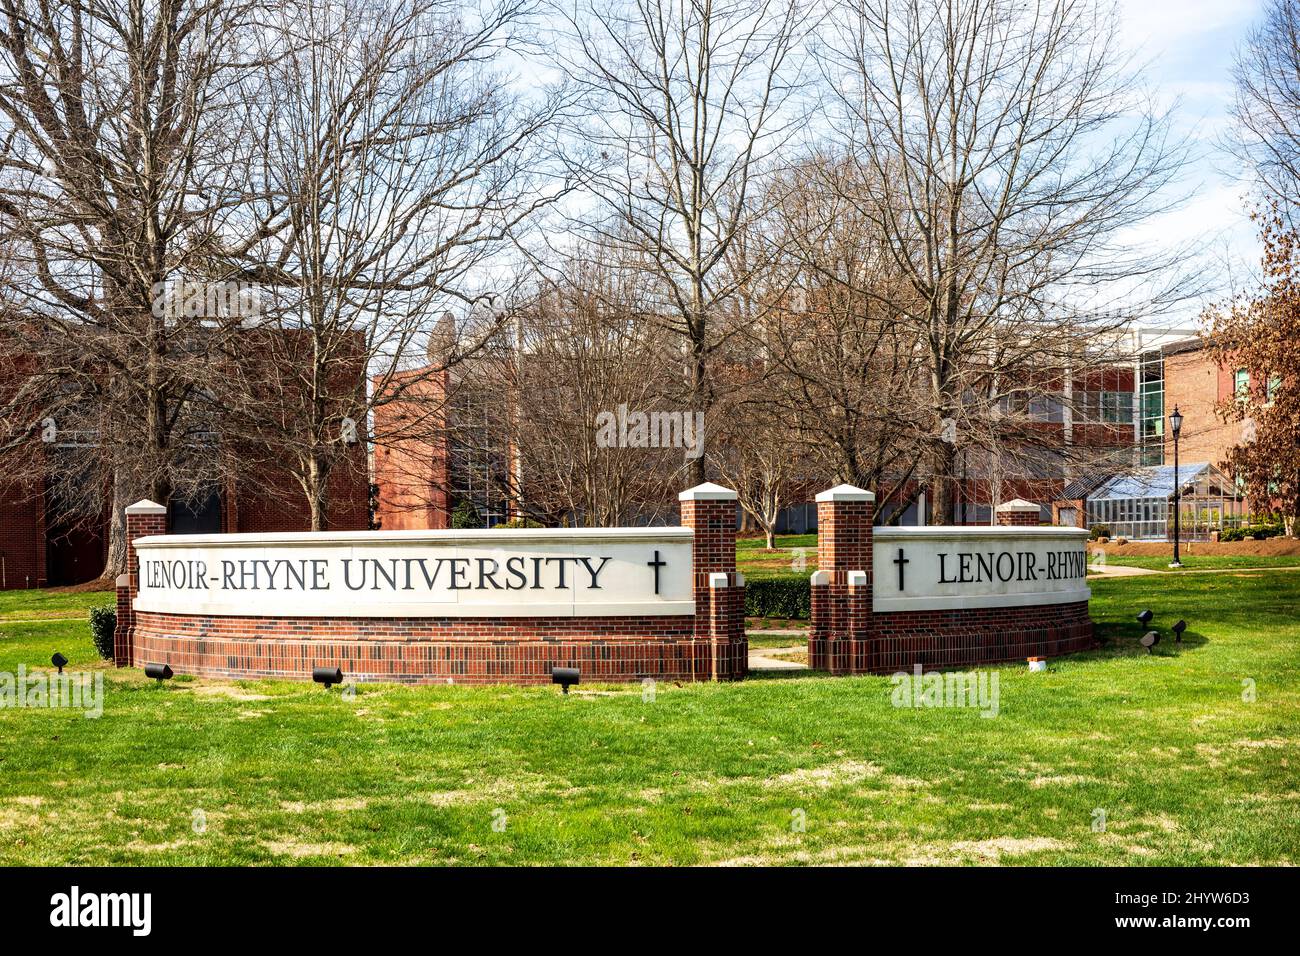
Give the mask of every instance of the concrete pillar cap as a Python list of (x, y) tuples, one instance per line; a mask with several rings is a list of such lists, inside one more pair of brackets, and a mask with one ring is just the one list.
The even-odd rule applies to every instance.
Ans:
[(126, 507), (125, 510), (125, 515), (166, 515), (168, 509), (164, 506), (150, 500), (144, 499)]
[(819, 493), (815, 497), (815, 502), (874, 502), (875, 496), (872, 492), (844, 483)]
[(997, 513), (1012, 512), (1039, 512), (1040, 508), (1038, 504), (1017, 498), (998, 505), (996, 509)]
[(707, 482), (678, 493), (679, 501), (736, 501), (738, 496), (736, 492), (714, 483)]

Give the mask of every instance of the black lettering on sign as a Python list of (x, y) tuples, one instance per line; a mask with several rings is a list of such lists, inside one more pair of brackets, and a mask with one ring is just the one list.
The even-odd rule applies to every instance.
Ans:
[[(613, 556), (530, 557), (517, 555), (502, 559), (488, 557), (410, 558), (338, 558), (344, 586), (350, 591), (403, 591), (447, 589), (451, 590), (602, 589), (601, 577)], [(246, 559), (220, 559), (219, 575), (213, 577), (223, 591), (317, 591), (330, 589), (331, 558), (292, 559)], [(147, 589), (212, 590), (218, 586), (210, 581), (208, 564), (201, 560), (141, 558), (141, 585)], [(660, 560), (655, 551), (656, 573), (669, 562)], [(553, 568), (553, 576), (543, 573)]]
[(519, 590), (527, 587), (528, 578), (523, 568), (524, 557), (519, 556), (511, 556), (506, 562), (509, 578), (506, 586), (508, 590)]

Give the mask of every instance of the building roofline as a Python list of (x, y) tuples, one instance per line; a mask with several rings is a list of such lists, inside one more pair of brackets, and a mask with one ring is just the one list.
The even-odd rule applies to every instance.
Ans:
[(1163, 345), (1160, 349), (1162, 355), (1167, 356), (1187, 353), (1201, 350), (1205, 348), (1206, 342), (1200, 337), (1195, 337), (1177, 341)]

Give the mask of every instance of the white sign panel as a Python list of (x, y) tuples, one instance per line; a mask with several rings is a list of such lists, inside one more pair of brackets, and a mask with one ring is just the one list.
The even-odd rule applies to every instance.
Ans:
[(140, 567), (136, 610), (169, 613), (252, 616), (433, 617), (676, 615), (694, 614), (691, 574), (693, 533), (687, 528), (650, 529), (512, 529), (477, 531), (415, 531), (151, 536), (135, 541)]
[(873, 605), (876, 612), (1006, 606), (1010, 607), (1086, 601), (1091, 596), (1086, 580), (1088, 530), (1069, 528), (947, 527), (878, 527), (874, 529), (873, 572)]

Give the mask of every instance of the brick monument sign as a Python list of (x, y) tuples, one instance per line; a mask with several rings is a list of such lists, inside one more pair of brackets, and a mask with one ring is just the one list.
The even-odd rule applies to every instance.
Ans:
[[(736, 568), (736, 493), (706, 483), (680, 493), (681, 527), (590, 529), (521, 529), (184, 535), (166, 533), (166, 509), (147, 501), (126, 508), (130, 572), (119, 579), (115, 660), (121, 667), (165, 662), (177, 673), (217, 677), (308, 679), (316, 666), (341, 668), (349, 680), (415, 683), (537, 683), (549, 681), (553, 667), (577, 667), (586, 681), (731, 680), (746, 676), (748, 647), (744, 629), (745, 581)], [(1083, 530), (1037, 526), (1038, 506), (1018, 500), (999, 506), (996, 527), (876, 527), (872, 493), (844, 484), (817, 495), (820, 570), (811, 576), (810, 665), (832, 673), (886, 673), (915, 666), (958, 667), (1064, 654), (1093, 646)]]
[(351, 680), (417, 683), (547, 683), (553, 666), (578, 667), (586, 680), (727, 680), (744, 676), (748, 656), (743, 624), (744, 580), (735, 568), (736, 494), (710, 483), (680, 494), (682, 527), (594, 529), (517, 529), (197, 535), (164, 535), (165, 509), (146, 501), (127, 508), (130, 573), (119, 580), (116, 662), (123, 666), (166, 662), (178, 673), (231, 678), (272, 677), (308, 679), (314, 666), (340, 667)]

